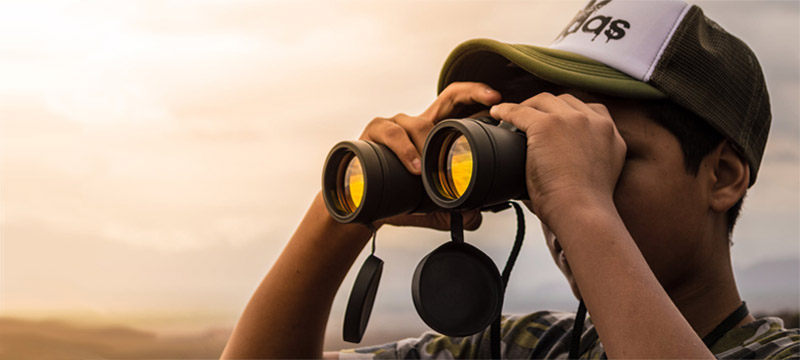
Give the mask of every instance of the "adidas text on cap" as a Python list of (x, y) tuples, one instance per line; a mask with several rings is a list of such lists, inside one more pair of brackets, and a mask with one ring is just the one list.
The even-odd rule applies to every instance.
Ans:
[(440, 93), (449, 83), (460, 81), (488, 81), (509, 62), (542, 79), (560, 85), (619, 97), (647, 99), (667, 98), (698, 115), (732, 142), (750, 164), (750, 185), (754, 184), (764, 150), (771, 121), (770, 105), (764, 77), (757, 59), (748, 46), (705, 16), (700, 8), (680, 0), (634, 1), (618, 0), (591, 0), (564, 28), (549, 47), (504, 43), (487, 39), (475, 39), (463, 43), (451, 52), (440, 74), (438, 89)]

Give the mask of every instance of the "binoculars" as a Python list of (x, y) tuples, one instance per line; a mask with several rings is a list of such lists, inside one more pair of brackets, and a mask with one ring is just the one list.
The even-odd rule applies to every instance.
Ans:
[(369, 141), (343, 141), (333, 147), (325, 162), (322, 179), (323, 195), (327, 209), (334, 219), (342, 223), (367, 223), (395, 215), (425, 212), (443, 209), (461, 211), (488, 207), (513, 199), (528, 199), (525, 183), (525, 170), (526, 138), (524, 133), (507, 123), (498, 121), (490, 117), (450, 119), (439, 122), (430, 132), (425, 142), (422, 157), (422, 176), (411, 174), (393, 152), (386, 146)]

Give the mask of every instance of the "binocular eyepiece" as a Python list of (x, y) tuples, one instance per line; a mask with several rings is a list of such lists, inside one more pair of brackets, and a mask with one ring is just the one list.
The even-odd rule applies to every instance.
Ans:
[(388, 147), (368, 141), (343, 141), (334, 146), (326, 160), (322, 178), (323, 196), (329, 213), (338, 221), (344, 223), (367, 223), (394, 215), (431, 211), (437, 208), (452, 210), (467, 210), (487, 207), (512, 199), (526, 199), (525, 170), (526, 138), (523, 133), (507, 123), (501, 123), (491, 117), (482, 117), (475, 119), (450, 119), (439, 122), (431, 131), (426, 140), (422, 156), (422, 177), (409, 173), (402, 163)]

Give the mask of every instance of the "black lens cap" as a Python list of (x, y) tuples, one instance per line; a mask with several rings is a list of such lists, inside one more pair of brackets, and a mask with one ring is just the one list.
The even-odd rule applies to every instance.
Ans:
[(501, 276), (496, 266), (488, 256), (472, 245), (462, 242), (451, 241), (440, 246), (421, 260), (415, 271), (412, 286), (412, 295), (417, 312), (426, 324), (436, 331), (448, 336), (460, 337), (472, 335), (487, 328), (501, 313), (503, 298), (503, 288)]
[(360, 270), (357, 276), (347, 304), (343, 329), (343, 339), (348, 342), (357, 343), (361, 341), (367, 325), (373, 306), (383, 267), (383, 261), (374, 255), (370, 255), (365, 261)]

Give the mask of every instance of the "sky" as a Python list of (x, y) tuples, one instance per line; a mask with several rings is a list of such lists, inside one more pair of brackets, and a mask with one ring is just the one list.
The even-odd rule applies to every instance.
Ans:
[[(10, 1), (0, 6), (0, 316), (61, 316), (85, 319), (127, 319), (157, 326), (180, 322), (185, 326), (232, 326), (256, 286), (279, 254), (320, 186), (321, 167), (329, 149), (340, 140), (355, 139), (373, 117), (421, 113), (434, 99), (439, 70), (450, 50), (466, 39), (485, 37), (514, 43), (549, 44), (583, 3), (564, 1), (282, 1), (46, 2)], [(800, 282), (800, 107), (799, 3), (795, 1), (699, 1), (707, 15), (749, 44), (761, 61), (771, 96), (773, 124), (758, 181), (750, 191), (735, 233), (732, 254), (737, 275), (780, 264), (789, 270), (790, 289)], [(372, 323), (405, 319), (413, 329), (424, 326), (413, 315), (409, 280), (418, 260), (448, 238), (446, 234), (430, 230), (386, 227), (378, 233), (377, 253), (386, 263)], [(527, 213), (528, 233), (515, 273), (510, 283), (507, 310), (523, 311), (549, 306), (572, 308), (567, 286), (547, 253), (535, 217)], [(480, 230), (466, 237), (500, 264), (504, 263), (515, 233), (513, 213), (487, 214)], [(338, 326), (357, 265), (353, 267), (335, 301), (330, 327)]]

